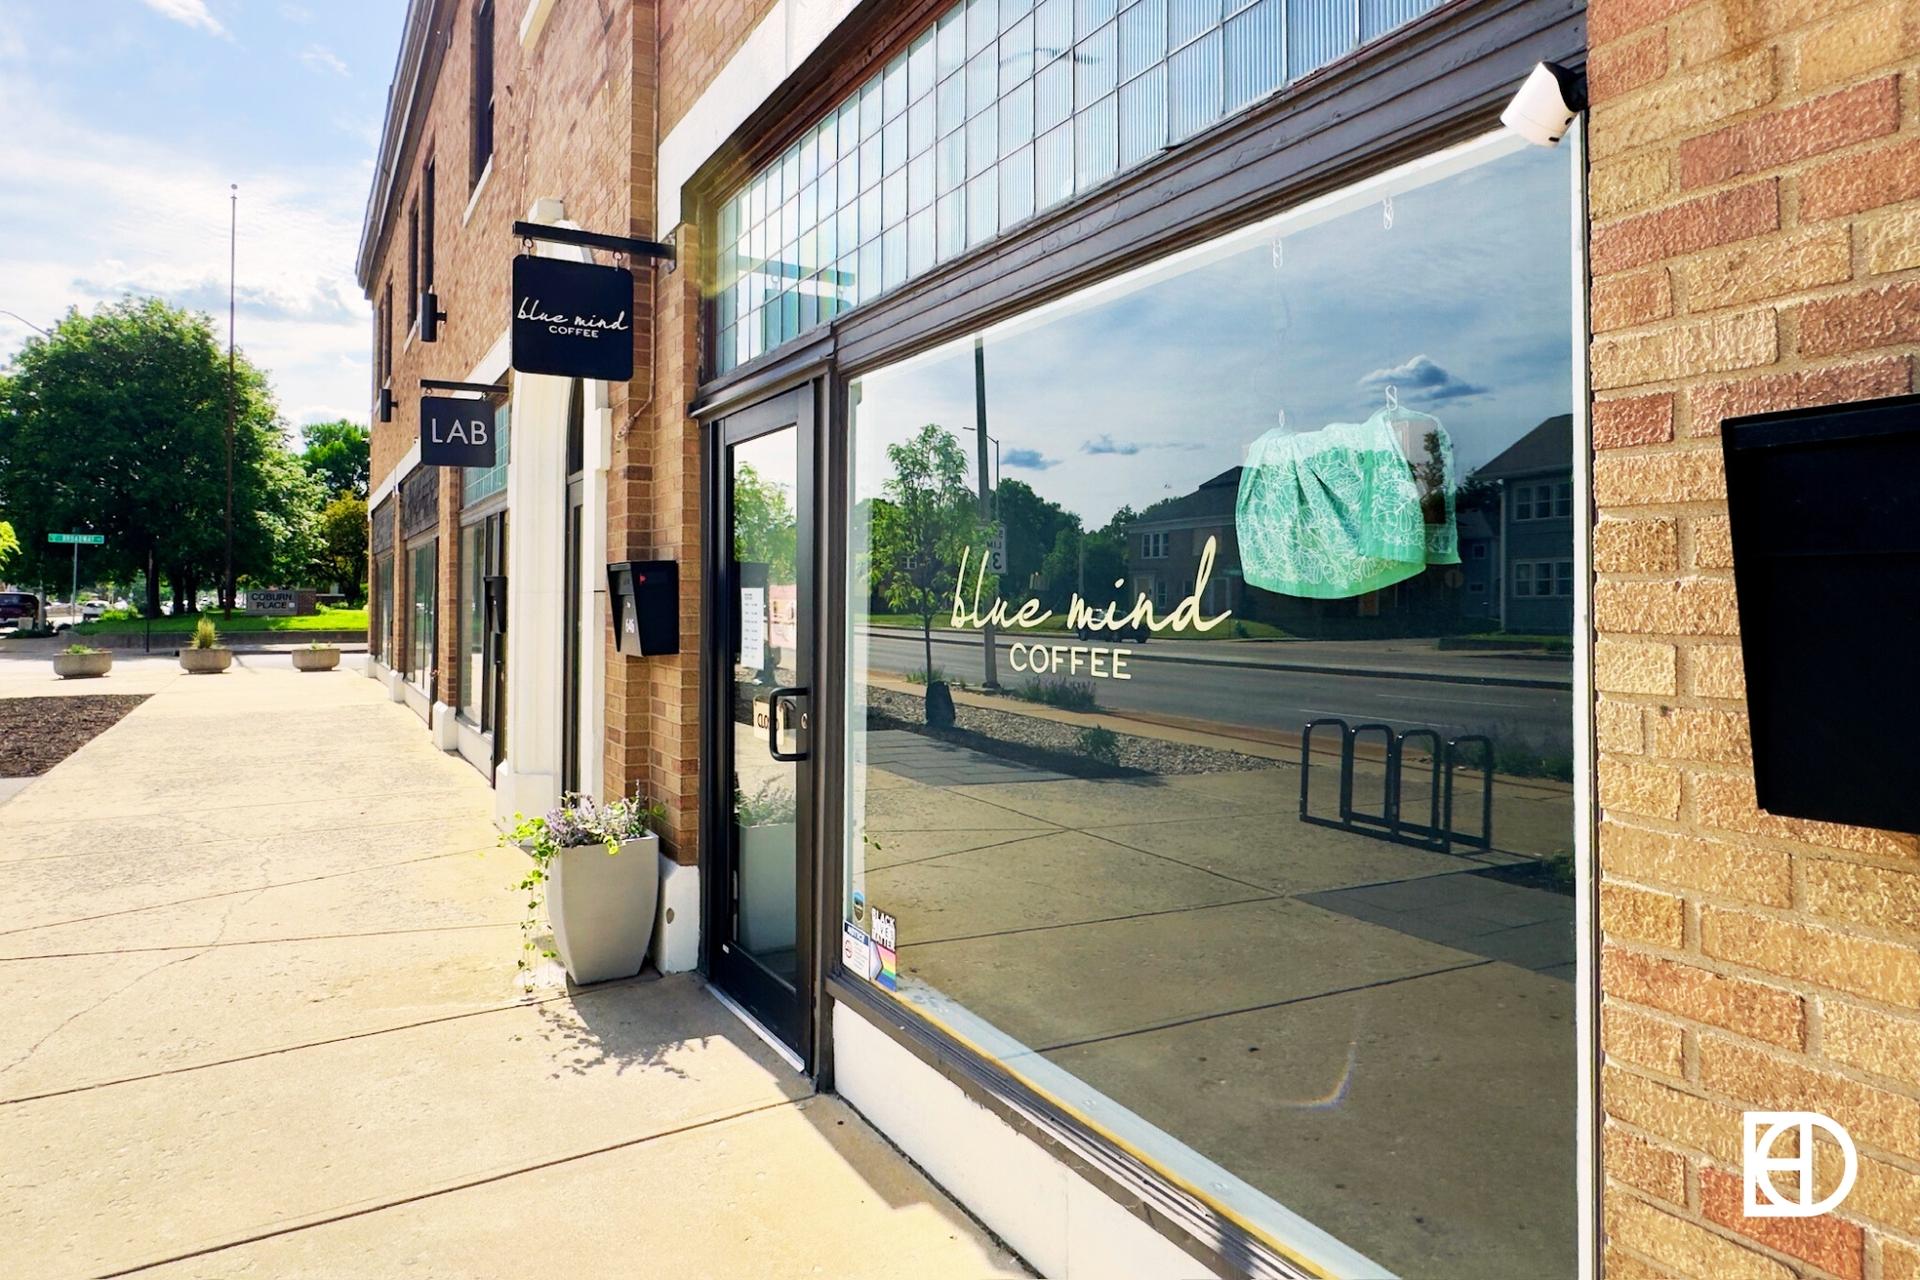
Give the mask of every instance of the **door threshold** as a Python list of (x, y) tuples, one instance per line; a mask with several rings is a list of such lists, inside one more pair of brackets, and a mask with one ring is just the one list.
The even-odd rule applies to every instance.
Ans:
[(709, 981), (704, 984), (712, 996), (739, 1019), (797, 1073), (806, 1076), (805, 1065), (801, 1057), (767, 1028), (743, 1006)]

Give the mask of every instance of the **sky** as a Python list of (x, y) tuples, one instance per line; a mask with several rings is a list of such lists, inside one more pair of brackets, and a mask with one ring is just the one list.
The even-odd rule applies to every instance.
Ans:
[[(266, 370), (289, 428), (342, 416), (365, 424), (369, 413), (370, 308), (353, 278), (354, 258), (405, 7), (403, 0), (0, 0), (0, 307), (47, 329), (72, 306), (87, 311), (130, 292), (211, 313), (223, 341), (227, 324), (229, 184), (238, 184), (237, 341), (247, 356)], [(0, 364), (7, 363), (33, 330), (0, 313)]]
[[(1186, 493), (1245, 460), (1250, 445), (1269, 430), (1310, 432), (1334, 423), (1360, 423), (1385, 405), (1389, 387), (1400, 404), (1438, 417), (1454, 448), (1457, 480), (1483, 465), (1547, 417), (1571, 411), (1573, 307), (1569, 152), (1499, 144), (1490, 159), (1435, 181), (1416, 171), (1384, 188), (1394, 193), (1391, 219), (1380, 200), (1275, 238), (1262, 227), (1231, 235), (1193, 261), (1143, 268), (1139, 282), (1124, 280), (985, 335), (988, 433), (999, 441), (1002, 478), (1018, 478), (1100, 528), (1123, 503), (1139, 508)], [(856, 498), (870, 497), (889, 474), (883, 447), (934, 421), (960, 434), (971, 462), (975, 411), (972, 339), (860, 378), (856, 426)]]

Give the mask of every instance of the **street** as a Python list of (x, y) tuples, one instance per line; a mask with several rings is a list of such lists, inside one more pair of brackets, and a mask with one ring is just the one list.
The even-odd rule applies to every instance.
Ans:
[[(1259, 668), (1216, 662), (1167, 661), (1166, 653), (1186, 658), (1197, 649), (1220, 650), (1219, 642), (1154, 642), (1133, 648), (1127, 667), (1132, 680), (1089, 680), (1100, 708), (1291, 733), (1313, 718), (1338, 717), (1353, 723), (1386, 723), (1398, 729), (1429, 726), (1449, 735), (1473, 731), (1523, 741), (1541, 751), (1570, 751), (1571, 695), (1570, 690), (1470, 683), (1475, 655), (1448, 655), (1463, 678), (1452, 680)], [(925, 663), (922, 641), (897, 632), (874, 632), (867, 638), (870, 670), (895, 676), (921, 670)], [(934, 632), (934, 665), (951, 677), (978, 686), (983, 672), (981, 639)], [(1011, 641), (1002, 636), (996, 646), (1000, 684), (1015, 689), (1036, 677), (1012, 670)], [(1565, 679), (1565, 664), (1530, 661), (1516, 678)], [(1493, 670), (1504, 677), (1516, 670), (1515, 661), (1494, 659)]]

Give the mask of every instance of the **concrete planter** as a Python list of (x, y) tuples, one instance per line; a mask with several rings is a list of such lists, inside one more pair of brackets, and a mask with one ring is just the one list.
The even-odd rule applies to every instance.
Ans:
[(112, 653), (103, 651), (86, 653), (59, 653), (54, 656), (54, 670), (56, 675), (64, 679), (92, 678), (105, 676), (111, 669), (113, 657)]
[(340, 648), (329, 646), (319, 646), (294, 649), (292, 653), (294, 669), (305, 672), (333, 670), (338, 667), (341, 654)]
[(741, 829), (739, 938), (742, 947), (759, 955), (796, 946), (796, 824), (778, 823)]
[(623, 842), (612, 856), (601, 843), (565, 848), (547, 865), (546, 905), (557, 952), (571, 980), (578, 985), (634, 976), (644, 965), (653, 936), (659, 883), (658, 836), (649, 835)]
[(188, 648), (179, 651), (179, 662), (184, 671), (195, 674), (210, 674), (225, 672), (232, 664), (232, 651), (224, 646), (204, 649)]

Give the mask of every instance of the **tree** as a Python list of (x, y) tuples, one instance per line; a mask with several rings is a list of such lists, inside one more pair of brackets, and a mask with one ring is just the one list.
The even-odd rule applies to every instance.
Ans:
[(368, 428), (344, 419), (310, 424), (302, 429), (304, 449), (299, 458), (308, 471), (318, 479), (329, 497), (345, 493), (364, 498), (368, 495), (370, 482), (370, 432)]
[(732, 503), (735, 538), (734, 558), (738, 562), (766, 563), (769, 584), (790, 584), (796, 582), (796, 564), (798, 521), (786, 487), (762, 477), (750, 463), (739, 463), (733, 481)]
[(916, 615), (922, 624), (930, 707), (935, 680), (931, 649), (931, 623), (951, 598), (962, 553), (970, 547), (977, 556), (984, 550), (977, 496), (967, 484), (965, 455), (955, 435), (936, 424), (928, 424), (908, 441), (887, 446), (886, 453), (894, 474), (881, 486), (885, 501), (872, 506), (873, 565), (890, 607)]
[[(22, 572), (31, 577), (52, 578), (59, 567), (48, 558), (46, 535), (59, 530), (103, 533), (106, 545), (90, 549), (88, 569), (99, 578), (126, 581), (145, 572), (147, 610), (158, 611), (161, 573), (173, 580), (175, 598), (189, 606), (201, 582), (219, 580), (224, 565), (228, 362), (208, 318), (152, 299), (129, 298), (86, 315), (70, 310), (49, 337), (31, 339), (18, 354), (12, 375), (0, 384), (0, 509), (9, 512), (22, 543)], [(243, 356), (235, 364), (233, 446), (234, 567), (236, 576), (275, 574), (291, 559), (310, 560), (318, 491), (286, 447), (266, 377)]]
[(320, 512), (318, 534), (319, 549), (314, 568), (316, 578), (340, 584), (353, 604), (363, 600), (366, 575), (368, 507), (364, 498), (342, 492)]

